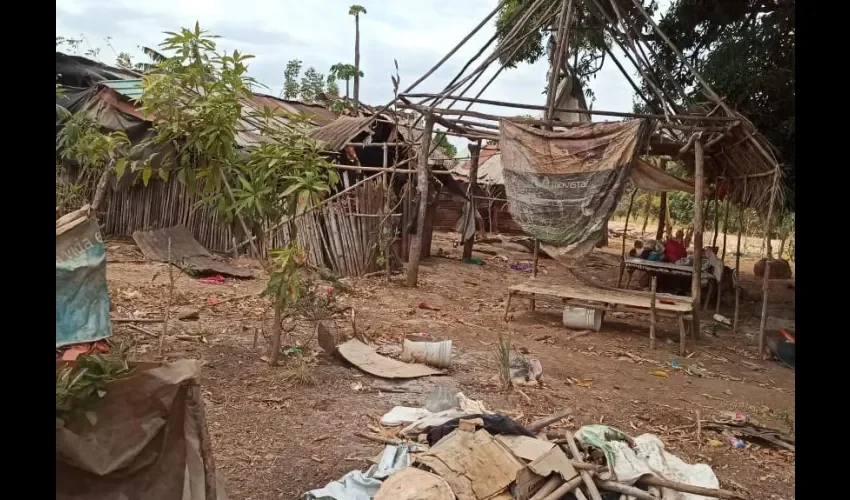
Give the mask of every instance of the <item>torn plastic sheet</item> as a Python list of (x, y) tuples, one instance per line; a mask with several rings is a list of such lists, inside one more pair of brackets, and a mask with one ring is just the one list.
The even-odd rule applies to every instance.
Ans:
[[(688, 464), (678, 457), (665, 451), (663, 442), (654, 434), (643, 434), (633, 439), (634, 447), (630, 446), (624, 433), (615, 428), (604, 425), (588, 425), (582, 427), (576, 434), (575, 438), (585, 446), (591, 446), (601, 449), (605, 455), (609, 466), (618, 481), (630, 485), (635, 483), (640, 477), (651, 474), (661, 478), (711, 489), (719, 489), (719, 481), (710, 466), (703, 464)], [(711, 500), (711, 497), (673, 491), (666, 489), (662, 492), (664, 500)]]
[(328, 484), (323, 488), (310, 491), (303, 495), (303, 500), (370, 500), (376, 495), (382, 484), (382, 480), (410, 465), (412, 461), (409, 445), (387, 445), (378, 464), (372, 466), (365, 472), (358, 470), (348, 472), (341, 478)]
[(457, 407), (440, 412), (434, 413), (430, 413), (404, 428), (399, 435), (406, 437), (417, 436), (422, 433), (426, 432), (428, 428), (439, 426), (451, 420), (471, 415), (489, 414), (483, 402), (470, 399), (461, 392), (456, 393)]

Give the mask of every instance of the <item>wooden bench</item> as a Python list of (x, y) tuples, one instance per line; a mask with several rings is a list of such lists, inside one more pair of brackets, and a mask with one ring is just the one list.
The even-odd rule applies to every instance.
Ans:
[[(504, 318), (507, 322), (511, 301), (514, 296), (527, 298), (533, 301), (538, 300), (556, 299), (563, 304), (606, 311), (620, 311), (646, 314), (650, 315), (650, 347), (654, 349), (656, 316), (674, 317), (678, 319), (680, 334), (680, 354), (685, 355), (687, 330), (685, 322), (693, 323), (693, 318), (696, 313), (692, 297), (655, 293), (655, 279), (653, 279), (652, 292), (597, 288), (575, 283), (565, 284), (555, 284), (540, 282), (533, 280), (525, 283), (509, 286)], [(697, 335), (694, 328), (690, 328), (692, 337)]]

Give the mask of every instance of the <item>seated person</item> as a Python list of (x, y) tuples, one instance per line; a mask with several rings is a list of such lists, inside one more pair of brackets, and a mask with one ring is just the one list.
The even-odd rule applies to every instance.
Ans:
[(638, 257), (642, 251), (643, 247), (643, 242), (640, 240), (636, 240), (634, 243), (634, 247), (628, 252), (628, 256), (631, 257)]
[[(682, 242), (676, 238), (670, 238), (665, 242), (664, 249), (664, 261), (674, 263), (681, 259), (687, 257), (687, 251)], [(682, 233), (680, 229), (676, 234), (677, 238)]]

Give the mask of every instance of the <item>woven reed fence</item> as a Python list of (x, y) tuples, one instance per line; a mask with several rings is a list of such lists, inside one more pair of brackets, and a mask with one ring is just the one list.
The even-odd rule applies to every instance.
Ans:
[[(297, 243), (307, 251), (310, 264), (329, 269), (339, 276), (357, 276), (378, 270), (377, 261), (383, 224), (395, 223), (397, 218), (382, 215), (386, 189), (379, 178), (359, 185), (343, 196), (320, 206), (294, 220)], [(147, 187), (137, 185), (107, 194), (103, 233), (108, 236), (128, 236), (138, 230), (162, 229), (183, 223), (204, 247), (213, 252), (225, 253), (232, 249), (236, 241), (230, 227), (223, 222), (216, 211), (197, 203), (197, 198), (189, 194), (183, 184), (173, 178), (167, 181), (153, 180)], [(290, 224), (284, 224), (269, 233), (258, 250), (265, 256), (270, 249), (286, 246), (291, 242)], [(243, 252), (249, 250), (250, 245), (240, 247)]]

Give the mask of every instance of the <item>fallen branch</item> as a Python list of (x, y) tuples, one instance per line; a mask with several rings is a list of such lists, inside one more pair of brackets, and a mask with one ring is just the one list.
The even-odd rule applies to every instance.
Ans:
[(151, 331), (138, 326), (132, 324), (128, 324), (127, 326), (132, 329), (140, 332), (152, 337), (157, 338), (160, 336), (155, 333)]
[(161, 323), (165, 321), (161, 318), (114, 318), (110, 320), (114, 323)]
[(605, 490), (623, 494), (633, 497), (639, 500), (659, 500), (659, 498), (645, 491), (635, 487), (626, 485), (613, 481), (605, 481), (597, 479), (596, 484), (598, 487)]
[(747, 500), (748, 497), (736, 492), (727, 490), (706, 488), (676, 481), (669, 480), (654, 476), (645, 476), (638, 481), (648, 485), (671, 489), (682, 492), (694, 494), (711, 498), (717, 498), (725, 500)]
[(549, 416), (545, 417), (530, 424), (525, 428), (533, 434), (535, 434), (546, 427), (564, 418), (565, 418), (571, 414), (571, 409), (567, 408)]
[[(587, 489), (587, 491), (593, 500), (603, 500), (596, 486), (590, 473), (586, 470), (579, 469), (580, 476), (583, 480)], [(568, 431), (565, 431), (565, 435), (567, 442), (567, 444), (575, 461), (582, 461), (583, 457), (579, 449), (572, 433)]]
[(564, 483), (553, 492), (549, 495), (543, 498), (542, 500), (558, 500), (568, 493), (576, 489), (582, 482), (582, 478), (578, 476), (571, 480)]
[(381, 443), (383, 444), (396, 445), (402, 444), (402, 440), (398, 440), (375, 435), (367, 434), (359, 432), (355, 432), (354, 435), (365, 439)]

